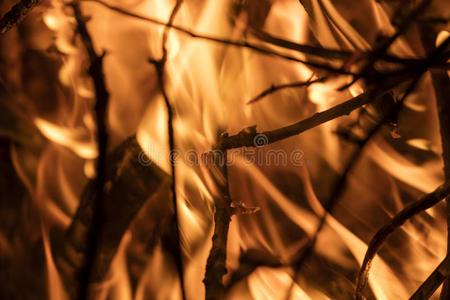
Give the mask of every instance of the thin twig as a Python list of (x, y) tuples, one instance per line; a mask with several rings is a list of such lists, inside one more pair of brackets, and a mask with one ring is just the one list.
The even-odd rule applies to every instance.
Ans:
[(353, 80), (348, 84), (342, 87), (342, 89), (347, 88), (353, 84), (359, 79), (363, 77), (367, 73), (371, 73), (374, 68), (374, 64), (380, 57), (384, 56), (390, 47), (402, 34), (408, 30), (415, 20), (423, 14), (426, 9), (430, 4), (432, 0), (424, 0), (407, 14), (409, 15), (404, 16), (401, 23), (397, 26), (397, 30), (393, 35), (378, 42), (373, 51), (369, 52), (369, 56), (367, 61), (361, 71), (357, 76), (354, 76)]
[(170, 155), (170, 161), (172, 177), (172, 183), (171, 188), (174, 211), (174, 215), (173, 215), (177, 244), (173, 254), (175, 261), (180, 281), (180, 286), (182, 299), (186, 299), (186, 295), (184, 285), (183, 265), (181, 244), (180, 237), (180, 232), (178, 220), (179, 213), (178, 212), (176, 182), (175, 157), (175, 141), (173, 123), (173, 109), (165, 89), (165, 77), (164, 70), (167, 59), (168, 52), (167, 51), (166, 45), (170, 29), (173, 28), (173, 22), (180, 8), (183, 1), (181, 0), (177, 0), (177, 1), (170, 15), (168, 22), (165, 26), (162, 37), (161, 45), (162, 49), (162, 57), (158, 60), (149, 60), (155, 67), (157, 74), (160, 90), (166, 105), (168, 117), (168, 131)]
[(355, 293), (355, 297), (358, 299), (362, 299), (362, 292), (367, 283), (370, 269), (373, 259), (394, 230), (402, 226), (407, 221), (419, 213), (435, 205), (445, 198), (450, 192), (450, 182), (447, 182), (432, 192), (426, 195), (419, 200), (409, 205), (403, 209), (397, 214), (374, 235), (370, 241), (361, 267), (357, 279)]
[[(302, 53), (327, 59), (334, 59), (348, 61), (352, 56), (356, 55), (354, 51), (349, 51), (337, 49), (332, 49), (321, 47), (301, 44), (290, 41), (277, 37), (259, 29), (251, 28), (250, 32), (254, 34), (257, 38), (263, 41), (274, 45), (283, 48), (296, 51)], [(419, 64), (423, 61), (423, 59), (405, 58), (398, 57), (387, 53), (380, 53), (380, 56), (376, 58), (388, 62), (403, 64), (410, 66), (412, 65)], [(364, 58), (369, 56), (372, 52), (365, 52), (360, 54), (360, 58)]]
[(14, 5), (0, 20), (0, 34), (3, 34), (7, 32), (14, 26), (22, 21), (34, 7), (38, 6), (41, 2), (41, 0), (22, 0)]
[(77, 24), (77, 29), (88, 54), (90, 63), (88, 72), (94, 83), (95, 94), (96, 98), (95, 109), (97, 128), (98, 152), (96, 182), (97, 188), (95, 200), (93, 207), (93, 220), (91, 225), (88, 230), (88, 237), (85, 264), (80, 273), (80, 282), (78, 299), (84, 300), (88, 298), (89, 290), (88, 286), (92, 275), (92, 270), (102, 238), (100, 235), (103, 219), (103, 213), (104, 205), (103, 200), (106, 177), (106, 161), (108, 138), (106, 119), (107, 108), (109, 99), (109, 94), (107, 90), (103, 70), (103, 58), (105, 53), (99, 56), (95, 53), (93, 42), (86, 26), (86, 20), (82, 13), (78, 2), (72, 2), (72, 6)]
[(408, 300), (418, 300), (429, 299), (434, 293), (442, 283), (445, 279), (448, 272), (446, 267), (448, 263), (448, 257), (446, 257), (430, 275), (414, 293)]
[(284, 89), (291, 88), (304, 87), (317, 83), (323, 82), (328, 78), (324, 77), (315, 80), (311, 80), (299, 82), (294, 82), (285, 84), (277, 85), (273, 85), (269, 88), (265, 90), (247, 102), (246, 104), (250, 104), (254, 103), (271, 94)]
[(213, 151), (210, 157), (212, 161), (211, 172), (213, 178), (219, 190), (219, 195), (214, 197), (215, 206), (214, 223), (214, 233), (212, 239), (212, 246), (207, 261), (204, 280), (205, 288), (205, 300), (222, 300), (225, 295), (225, 287), (223, 283), (223, 277), (227, 272), (226, 266), (227, 248), (228, 233), (229, 227), (233, 213), (231, 206), (231, 200), (228, 182), (227, 155), (226, 150), (222, 151)]
[(194, 38), (225, 44), (232, 46), (250, 49), (262, 54), (273, 56), (300, 63), (313, 67), (329, 71), (334, 73), (346, 75), (356, 75), (356, 74), (338, 67), (334, 67), (331, 65), (323, 63), (303, 60), (297, 57), (292, 56), (276, 52), (266, 47), (260, 46), (244, 41), (237, 41), (196, 33), (184, 27), (172, 24), (168, 24), (160, 20), (153, 18), (130, 12), (119, 7), (107, 3), (100, 0), (81, 0), (84, 2), (93, 2), (101, 5), (118, 13), (144, 21), (162, 26), (166, 26), (170, 28)]

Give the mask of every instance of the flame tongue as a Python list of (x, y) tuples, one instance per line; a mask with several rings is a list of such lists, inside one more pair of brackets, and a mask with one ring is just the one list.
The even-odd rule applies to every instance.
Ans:
[[(173, 9), (174, 1), (127, 1), (115, 10), (95, 0), (81, 2), (84, 14), (91, 16), (87, 24), (99, 52), (106, 50), (104, 73), (111, 97), (108, 118), (111, 151), (108, 161), (103, 237), (96, 265), (95, 299), (180, 299), (182, 293), (173, 254), (176, 243), (181, 244), (186, 293), (189, 299), (204, 298), (203, 279), (215, 224), (212, 219), (218, 189), (201, 154), (211, 151), (221, 134), (238, 134), (244, 127), (255, 134), (289, 125), (364, 92), (364, 84), (358, 82), (345, 91), (337, 91), (351, 80), (350, 76), (323, 76), (324, 72), (292, 61), (309, 59), (309, 55), (282, 46), (315, 43), (334, 49), (344, 48), (343, 59), (331, 58), (329, 64), (345, 71), (356, 69), (380, 30), (393, 31), (381, 6), (363, 2), (356, 4), (371, 10), (367, 17), (375, 26), (363, 26), (357, 30), (351, 24), (367, 23), (363, 16), (348, 16), (350, 9), (338, 1), (321, 0), (299, 1), (239, 1), (219, 0), (183, 2), (167, 40), (168, 54), (164, 69), (164, 88), (158, 85), (157, 72), (148, 59), (160, 59), (163, 26), (118, 12), (124, 9), (165, 23)], [(330, 191), (330, 186), (343, 171), (354, 145), (335, 134), (336, 128), (349, 128), (362, 135), (386, 107), (383, 103), (365, 108), (366, 114), (351, 113), (344, 121), (334, 120), (294, 137), (268, 145), (267, 136), (259, 135), (251, 146), (227, 150), (228, 178), (219, 178), (230, 185), (232, 220), (226, 247), (228, 275), (224, 279), (228, 299), (285, 299), (285, 294), (291, 291), (291, 299), (346, 299), (353, 291), (352, 284), (373, 232), (419, 193), (432, 191), (443, 180), (437, 140), (436, 115), (424, 89), (413, 95), (398, 119), (399, 138), (394, 140), (386, 128), (367, 147), (357, 166), (348, 177), (347, 186), (333, 215), (327, 216), (313, 255), (305, 267), (306, 271), (295, 278), (295, 258), (315, 232), (325, 210), (323, 204)], [(58, 103), (61, 116), (33, 116), (33, 123), (48, 140), (41, 153), (32, 154), (15, 149), (15, 167), (26, 182), (41, 213), (41, 227), (51, 299), (67, 299), (75, 293), (76, 283), (72, 280), (83, 264), (86, 233), (92, 221), (92, 205), (95, 194), (96, 125), (92, 117), (95, 103), (92, 83), (86, 71), (87, 58), (74, 27), (73, 15), (63, 2), (53, 0), (50, 7), (44, 7), (43, 21), (54, 34), (54, 42), (63, 62), (58, 74), (65, 93), (70, 90), (74, 100)], [(374, 262), (369, 284), (376, 299), (402, 299), (408, 296), (444, 254), (444, 218), (439, 207), (428, 210), (406, 225)], [(178, 220), (181, 241), (175, 240), (174, 208), (170, 201), (171, 163), (175, 164)], [(165, 91), (172, 107), (175, 142), (174, 162), (169, 160), (168, 113), (161, 89)], [(402, 38), (389, 49), (397, 55), (414, 56), (407, 40)], [(266, 253), (266, 257), (243, 265), (244, 253)], [(289, 85), (293, 82), (308, 82), (302, 86), (267, 92), (268, 87)], [(51, 227), (57, 227), (66, 234), (62, 240), (50, 239)], [(35, 157), (36, 170), (29, 173), (25, 157)], [(419, 117), (423, 126), (402, 121), (412, 115)], [(281, 55), (265, 55), (273, 50)], [(445, 31), (436, 42), (442, 42)]]

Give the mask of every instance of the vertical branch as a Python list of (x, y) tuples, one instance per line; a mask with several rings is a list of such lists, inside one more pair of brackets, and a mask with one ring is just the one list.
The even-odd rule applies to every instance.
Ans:
[(176, 263), (177, 269), (179, 275), (182, 299), (186, 299), (184, 284), (182, 252), (180, 242), (180, 231), (178, 221), (178, 209), (177, 202), (176, 181), (175, 158), (175, 142), (173, 124), (173, 109), (165, 89), (164, 70), (167, 59), (167, 51), (166, 44), (170, 28), (171, 28), (176, 15), (182, 3), (182, 0), (177, 0), (177, 1), (170, 15), (168, 23), (165, 26), (162, 38), (162, 57), (158, 60), (151, 59), (150, 61), (155, 67), (162, 96), (163, 96), (167, 110), (168, 116), (168, 131), (170, 155), (170, 161), (172, 177), (172, 195), (174, 214), (174, 221), (177, 244), (175, 251), (173, 255)]
[(204, 281), (205, 287), (205, 300), (220, 300), (224, 298), (225, 292), (225, 288), (223, 282), (223, 276), (227, 273), (226, 264), (228, 232), (232, 214), (231, 201), (229, 190), (228, 181), (227, 156), (226, 150), (216, 150), (210, 152), (212, 164), (212, 174), (219, 190), (219, 195), (214, 197), (215, 206), (214, 221), (214, 233), (212, 239), (212, 246), (207, 261)]
[(106, 178), (106, 157), (108, 138), (106, 122), (106, 116), (109, 97), (103, 72), (103, 58), (105, 53), (99, 56), (95, 51), (92, 39), (86, 27), (86, 21), (77, 2), (73, 2), (72, 5), (77, 23), (77, 29), (88, 54), (90, 62), (88, 73), (93, 78), (96, 100), (95, 109), (97, 128), (98, 152), (96, 182), (97, 187), (96, 192), (95, 202), (93, 206), (93, 221), (88, 231), (88, 239), (85, 264), (79, 275), (80, 282), (78, 299), (87, 299), (89, 294), (89, 288), (88, 288), (99, 246), (102, 240), (101, 231), (104, 205), (103, 201), (103, 197)]

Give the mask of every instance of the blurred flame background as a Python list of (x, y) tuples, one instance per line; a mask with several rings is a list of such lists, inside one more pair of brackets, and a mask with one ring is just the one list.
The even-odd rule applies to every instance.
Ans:
[[(67, 295), (53, 257), (54, 244), (71, 222), (86, 182), (95, 177), (96, 129), (93, 109), (95, 98), (92, 83), (86, 72), (88, 59), (75, 31), (76, 23), (71, 10), (63, 0), (49, 0), (33, 11), (22, 25), (1, 37), (1, 64), (2, 106), (17, 117), (2, 124), (2, 199), (0, 241), (3, 299), (66, 299)], [(248, 106), (247, 101), (272, 85), (318, 78), (327, 72), (277, 57), (269, 56), (247, 49), (191, 37), (172, 29), (167, 42), (168, 59), (165, 69), (167, 93), (175, 112), (174, 124), (176, 147), (180, 158), (176, 162), (179, 220), (184, 266), (185, 287), (188, 299), (204, 299), (203, 279), (212, 236), (215, 188), (204, 167), (181, 159), (193, 151), (199, 155), (212, 149), (220, 132), (238, 133), (242, 128), (257, 124), (258, 130), (269, 130), (288, 125), (362, 93), (366, 87), (361, 82), (342, 92), (336, 89), (352, 80), (350, 76), (334, 76), (308, 87), (282, 90)], [(430, 192), (443, 181), (440, 141), (436, 111), (430, 79), (426, 76), (408, 100), (398, 120), (399, 139), (386, 127), (370, 142), (357, 166), (351, 173), (344, 193), (333, 215), (328, 216), (314, 251), (294, 284), (290, 299), (349, 299), (354, 289), (354, 281), (371, 237), (378, 229), (407, 204)], [(230, 280), (230, 274), (242, 267), (239, 256), (250, 249), (281, 261), (282, 267), (259, 267), (228, 290), (226, 299), (283, 299), (293, 283), (294, 271), (290, 263), (312, 235), (324, 210), (322, 203), (329, 196), (330, 188), (342, 172), (354, 147), (335, 133), (336, 129), (359, 119), (356, 111), (340, 120), (334, 120), (297, 136), (257, 149), (262, 153), (273, 150), (302, 151), (302, 164), (251, 164), (239, 153), (228, 170), (232, 200), (260, 210), (256, 213), (233, 216), (229, 232), (226, 282)], [(265, 44), (251, 33), (254, 28), (294, 42), (352, 51), (370, 50), (380, 34), (392, 34), (394, 30), (388, 21), (394, 8), (374, 1), (311, 0), (309, 14), (297, 0), (185, 0), (173, 23), (200, 34), (234, 40), (244, 39), (305, 60), (311, 57), (293, 51)], [(109, 148), (113, 149), (129, 136), (136, 134), (140, 146), (154, 164), (170, 175), (166, 106), (160, 92), (155, 68), (147, 60), (161, 57), (161, 38), (164, 27), (123, 15), (93, 1), (81, 2), (84, 15), (91, 17), (87, 24), (98, 54), (105, 50), (104, 71), (110, 98), (108, 113)], [(368, 299), (406, 299), (445, 256), (446, 234), (445, 212), (441, 203), (416, 217), (394, 233), (375, 260), (369, 281)], [(150, 248), (148, 233), (161, 230), (154, 214), (159, 212), (146, 204), (123, 237), (106, 280), (98, 286), (98, 299), (180, 299), (179, 280), (173, 260), (158, 237)], [(167, 0), (108, 0), (109, 4), (166, 22), (176, 1)], [(412, 30), (395, 42), (389, 52), (402, 57), (417, 57), (424, 53), (416, 32)], [(152, 203), (171, 201), (168, 194), (160, 193), (147, 200)], [(342, 61), (331, 61), (332, 66), (341, 67)], [(11, 3), (7, 2), (0, 7), (6, 12)], [(400, 88), (393, 93), (402, 95)]]

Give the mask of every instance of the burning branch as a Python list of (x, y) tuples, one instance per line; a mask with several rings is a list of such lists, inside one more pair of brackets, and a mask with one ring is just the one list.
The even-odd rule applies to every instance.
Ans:
[(0, 20), (0, 34), (3, 34), (7, 32), (14, 26), (22, 21), (32, 9), (40, 4), (42, 0), (22, 0), (14, 5)]
[(71, 4), (72, 5), (77, 25), (78, 31), (89, 57), (90, 64), (88, 72), (94, 82), (94, 86), (96, 99), (95, 109), (97, 126), (98, 152), (96, 180), (96, 196), (94, 199), (92, 224), (89, 228), (87, 236), (88, 240), (88, 246), (86, 250), (86, 259), (84, 267), (81, 271), (79, 296), (81, 300), (88, 298), (88, 286), (91, 279), (93, 266), (97, 257), (100, 242), (104, 238), (99, 234), (102, 233), (103, 219), (103, 213), (106, 209), (104, 202), (104, 194), (106, 179), (106, 170), (107, 166), (106, 161), (108, 137), (106, 121), (107, 106), (109, 99), (109, 94), (107, 90), (103, 70), (103, 61), (104, 53), (100, 56), (95, 52), (93, 42), (86, 26), (87, 21), (81, 12), (78, 1)]
[(256, 126), (245, 128), (235, 135), (223, 137), (219, 142), (218, 149), (228, 149), (244, 147), (255, 147), (254, 141), (257, 136), (261, 135), (266, 138), (266, 145), (294, 136), (327, 122), (348, 114), (357, 109), (381, 97), (388, 97), (386, 88), (384, 92), (377, 92), (369, 91), (348, 100), (331, 108), (321, 112), (316, 113), (312, 116), (291, 125), (274, 130), (257, 133)]
[(172, 28), (174, 19), (182, 4), (182, 0), (177, 0), (177, 1), (170, 15), (169, 20), (164, 29), (161, 42), (162, 52), (162, 57), (158, 60), (150, 60), (151, 63), (154, 64), (157, 74), (160, 90), (166, 105), (168, 116), (168, 131), (170, 155), (170, 161), (172, 177), (172, 184), (171, 188), (174, 213), (173, 218), (176, 229), (176, 249), (173, 249), (173, 255), (179, 276), (182, 299), (186, 299), (184, 284), (182, 253), (180, 242), (180, 231), (178, 221), (178, 209), (177, 200), (176, 181), (175, 158), (175, 141), (173, 125), (173, 109), (165, 89), (164, 70), (167, 59), (167, 51), (166, 44), (170, 28)]
[(213, 151), (211, 157), (211, 173), (219, 190), (219, 195), (213, 198), (215, 203), (214, 226), (214, 233), (212, 239), (212, 246), (207, 261), (204, 282), (206, 290), (205, 300), (220, 300), (224, 298), (225, 294), (225, 287), (223, 283), (223, 277), (227, 272), (226, 264), (228, 232), (232, 214), (231, 200), (228, 183), (228, 173), (226, 157), (226, 151)]
[(370, 242), (357, 278), (355, 293), (355, 297), (358, 299), (363, 299), (362, 292), (367, 283), (370, 269), (373, 259), (393, 231), (402, 226), (407, 221), (419, 213), (435, 205), (449, 195), (450, 191), (450, 182), (446, 182), (431, 193), (427, 194), (422, 198), (406, 207), (396, 215), (374, 235)]

